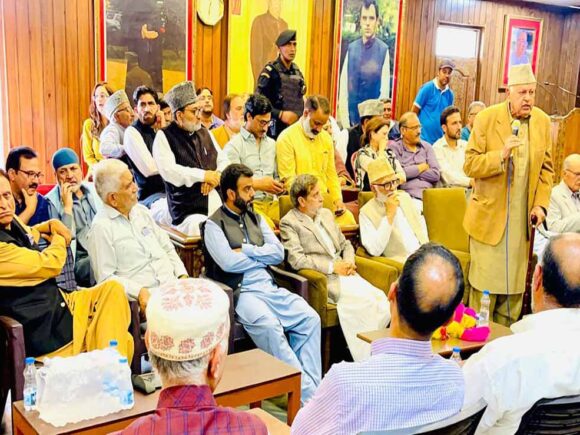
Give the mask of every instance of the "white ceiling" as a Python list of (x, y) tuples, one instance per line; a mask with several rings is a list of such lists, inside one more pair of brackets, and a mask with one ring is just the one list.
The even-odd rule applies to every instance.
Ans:
[(580, 0), (526, 0), (528, 1), (545, 4), (554, 6), (567, 7), (571, 7), (580, 8)]

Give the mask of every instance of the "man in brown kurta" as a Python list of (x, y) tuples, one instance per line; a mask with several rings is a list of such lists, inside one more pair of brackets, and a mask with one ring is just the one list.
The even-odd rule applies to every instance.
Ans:
[[(553, 178), (553, 171), (550, 153), (551, 149), (550, 122), (548, 115), (534, 106), (536, 82), (530, 65), (518, 65), (510, 69), (506, 102), (494, 105), (481, 112), (476, 119), (466, 152), (464, 168), (466, 175), (474, 179), (475, 185), (465, 214), (464, 227), (470, 237), (471, 264), (469, 274), (469, 282), (472, 287), (469, 304), (478, 311), (483, 290), (489, 290), (491, 299), (490, 310), (490, 320), (507, 325), (518, 319), (521, 312), (527, 263), (529, 224), (532, 216), (537, 217), (537, 226), (545, 220)], [(517, 119), (521, 125), (515, 135), (514, 123)], [(508, 177), (511, 186), (508, 190)]]

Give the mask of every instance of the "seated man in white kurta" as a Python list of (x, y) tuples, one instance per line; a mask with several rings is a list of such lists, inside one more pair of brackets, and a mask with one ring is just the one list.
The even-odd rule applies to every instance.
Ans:
[(537, 231), (534, 241), (534, 253), (538, 254), (539, 261), (541, 259), (549, 237), (560, 233), (569, 232), (580, 233), (580, 154), (572, 154), (564, 159), (561, 180), (559, 184), (554, 186), (551, 192), (550, 201), (546, 221), (548, 232), (542, 231)]
[(371, 189), (375, 197), (369, 201), (361, 208), (359, 217), (361, 242), (368, 253), (373, 256), (383, 256), (394, 260), (400, 263), (404, 263), (408, 256), (418, 249), (420, 245), (428, 242), (428, 238), (425, 221), (418, 211), (409, 195), (405, 191), (396, 191), (399, 180), (398, 176), (387, 159), (377, 159), (369, 164), (367, 172)]
[(151, 292), (162, 284), (180, 278), (188, 278), (187, 272), (167, 234), (155, 223), (146, 207), (137, 203), (137, 188), (131, 172), (126, 164), (116, 159), (106, 159), (93, 166), (95, 187), (104, 204), (103, 208), (96, 214), (88, 235), (88, 249), (92, 267), (98, 284), (113, 277), (123, 284), (129, 296), (138, 300), (143, 314)]
[(356, 333), (385, 328), (390, 318), (389, 303), (384, 292), (373, 286), (356, 273), (354, 249), (349, 241), (345, 239), (330, 210), (322, 207), (323, 199), (317, 178), (309, 173), (297, 176), (290, 190), (290, 197), (295, 208), (291, 210), (281, 219), (280, 226), (281, 237), (285, 248), (288, 252), (288, 262), (294, 270), (311, 269), (327, 275), (330, 302), (336, 303), (341, 326), (350, 351), (356, 362), (370, 357), (370, 345), (357, 337)]

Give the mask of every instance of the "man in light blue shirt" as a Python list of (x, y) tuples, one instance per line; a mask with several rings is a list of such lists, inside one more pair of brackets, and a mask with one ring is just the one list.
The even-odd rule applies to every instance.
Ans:
[(321, 379), (320, 318), (304, 299), (275, 284), (269, 266), (281, 263), (284, 257), (284, 248), (262, 217), (250, 209), (254, 197), (253, 172), (245, 165), (231, 164), (222, 172), (220, 184), (224, 205), (209, 217), (202, 230), (206, 271), (208, 277), (234, 288), (235, 311), (238, 320), (259, 348), (302, 371), (302, 403), (306, 403), (313, 395)]
[(455, 67), (454, 62), (449, 59), (444, 59), (439, 65), (437, 76), (432, 80), (422, 85), (415, 99), (412, 110), (419, 115), (419, 119), (422, 127), (421, 139), (431, 144), (443, 136), (443, 132), (440, 122), (440, 116), (443, 110), (447, 107), (453, 105), (454, 99), (454, 95), (449, 86), (450, 77)]
[(280, 220), (278, 199), (276, 195), (284, 193), (284, 184), (278, 178), (276, 166), (276, 142), (266, 134), (271, 123), (272, 106), (267, 98), (260, 94), (252, 94), (246, 102), (244, 115), (245, 123), (238, 134), (231, 139), (224, 149), (230, 163), (237, 163), (246, 165), (254, 172), (253, 187), (256, 192), (253, 204), (254, 211), (263, 217), (270, 228), (274, 229)]
[(392, 284), (388, 295), (391, 311), (390, 337), (373, 341), (370, 359), (352, 363), (343, 362), (332, 366), (312, 399), (297, 415), (292, 426), (292, 434), (335, 435), (401, 429), (427, 424), (443, 419), (460, 411), (463, 401), (465, 386), (461, 368), (454, 362), (433, 354), (430, 339), (435, 330), (452, 319), (455, 309), (462, 299), (464, 288), (463, 274), (457, 258), (449, 251), (440, 245), (430, 243), (422, 246), (407, 259), (398, 281)]

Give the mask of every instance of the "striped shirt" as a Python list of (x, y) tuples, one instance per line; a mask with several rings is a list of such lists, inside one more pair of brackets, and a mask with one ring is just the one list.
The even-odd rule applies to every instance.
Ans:
[(463, 403), (464, 381), (461, 370), (457, 364), (432, 353), (430, 341), (385, 338), (372, 342), (371, 356), (368, 360), (354, 363), (341, 363), (333, 365), (321, 383), (314, 396), (298, 414), (292, 425), (292, 434), (350, 434), (369, 431), (401, 429), (438, 421), (459, 412)]

